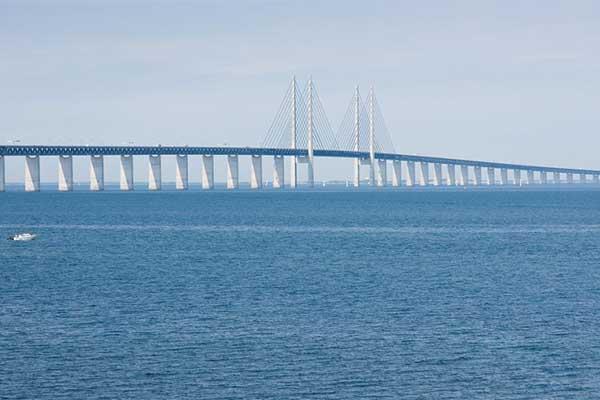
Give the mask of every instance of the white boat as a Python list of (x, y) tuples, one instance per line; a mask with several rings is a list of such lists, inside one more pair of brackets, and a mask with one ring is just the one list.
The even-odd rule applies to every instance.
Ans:
[(30, 241), (36, 238), (38, 236), (37, 235), (30, 233), (19, 233), (21, 234), (16, 234), (9, 237), (8, 240), (19, 241)]

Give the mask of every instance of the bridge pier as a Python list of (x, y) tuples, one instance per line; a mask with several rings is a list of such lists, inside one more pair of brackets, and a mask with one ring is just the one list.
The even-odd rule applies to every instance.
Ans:
[(514, 184), (520, 186), (521, 186), (523, 182), (522, 183), (521, 174), (521, 170), (515, 169), (513, 170), (514, 180)]
[(579, 182), (580, 184), (584, 184), (587, 183), (587, 178), (586, 174), (581, 173), (580, 175), (579, 173)]
[(392, 186), (395, 187), (399, 187), (401, 184), (401, 161), (399, 160), (393, 160), (392, 163)]
[(90, 191), (100, 191), (104, 190), (104, 157), (101, 155), (91, 155), (90, 158)]
[(475, 186), (479, 186), (482, 185), (482, 170), (480, 166), (475, 166), (474, 169), (474, 184)]
[(40, 156), (25, 156), (25, 192), (40, 192)]
[[(371, 160), (368, 158), (361, 158), (360, 160), (360, 164), (366, 166), (370, 168), (371, 164)], [(368, 185), (371, 186), (372, 184), (372, 182), (369, 175)], [(370, 175), (370, 171), (369, 169), (369, 173)]]
[(187, 190), (189, 186), (188, 171), (188, 155), (179, 155), (179, 153), (176, 157), (176, 190)]
[(251, 155), (251, 176), (250, 185), (252, 189), (261, 189), (263, 185), (262, 174), (262, 156), (258, 155)]
[(214, 157), (211, 155), (202, 155), (202, 189), (209, 190), (214, 188)]
[(567, 184), (573, 184), (573, 173), (569, 173), (571, 172), (567, 173)]
[(35, 192), (40, 191), (40, 157), (36, 155), (37, 156), (25, 156), (25, 192)]
[(291, 190), (296, 188), (298, 184), (297, 179), (297, 174), (298, 160), (297, 156), (293, 156), (289, 159), (291, 159), (290, 166), (290, 186)]
[(149, 162), (148, 179), (148, 190), (153, 191), (157, 191), (161, 190), (162, 179), (161, 172), (161, 155), (149, 155), (148, 158)]
[(560, 173), (558, 172), (553, 172), (553, 184), (560, 184)]
[(407, 161), (406, 166), (407, 164), (407, 180), (406, 185), (409, 186), (415, 186), (416, 182), (415, 163), (414, 161)]
[(125, 191), (130, 191), (134, 190), (134, 178), (133, 174), (134, 170), (133, 157), (132, 155), (120, 155), (120, 190)]
[(543, 185), (547, 185), (548, 182), (547, 177), (547, 172), (545, 171), (540, 171), (540, 183)]
[(381, 159), (377, 160), (378, 165), (377, 174), (377, 186), (381, 187), (385, 187), (387, 183), (387, 163), (385, 159)]
[(426, 162), (420, 162), (420, 166), (421, 178), (420, 185), (423, 186), (428, 186), (429, 182), (429, 164)]
[(369, 167), (369, 186), (375, 186), (377, 185), (376, 178), (376, 161), (373, 159), (369, 159), (368, 163)]
[(469, 180), (468, 167), (467, 165), (460, 165), (460, 180), (459, 185), (462, 186), (466, 186), (469, 184)]
[(5, 190), (5, 161), (4, 156), (1, 156), (0, 154), (0, 192), (4, 192)]
[(446, 164), (448, 177), (447, 184), (449, 186), (456, 186), (456, 166), (453, 164)]
[(361, 159), (359, 158), (354, 158), (353, 163), (354, 169), (353, 186), (356, 188), (360, 187), (360, 171)]
[(314, 159), (313, 157), (309, 155), (306, 159), (307, 167), (307, 181), (308, 185), (310, 188), (314, 188)]
[(597, 185), (598, 184), (600, 184), (600, 176), (598, 174), (594, 174), (592, 180), (593, 178), (593, 183)]
[(532, 185), (535, 184), (534, 171), (532, 170), (527, 170), (527, 183), (528, 185)]
[(284, 178), (285, 174), (284, 172), (285, 166), (284, 157), (275, 155), (274, 158), (273, 181), (273, 188), (279, 189), (284, 187)]
[(307, 166), (307, 179), (306, 183), (308, 187), (313, 188), (314, 186), (314, 170), (312, 170), (312, 175), (311, 177), (310, 170), (311, 161), (309, 156), (299, 156), (297, 157), (296, 158), (296, 163), (297, 167), (302, 164), (306, 164)]
[(62, 192), (72, 191), (73, 187), (73, 159), (71, 155), (63, 156), (62, 155), (58, 157), (59, 162), (58, 171), (58, 190)]
[(314, 165), (310, 157), (306, 156), (299, 156), (297, 157), (296, 158), (296, 167), (297, 169), (300, 164), (306, 164), (307, 166), (307, 183), (308, 187), (314, 187), (314, 171), (313, 167)]
[(436, 186), (440, 186), (442, 183), (442, 165), (439, 163), (434, 163), (433, 166), (433, 185)]
[(227, 180), (226, 185), (227, 189), (239, 189), (239, 160), (238, 155), (227, 155)]
[(501, 185), (505, 186), (508, 185), (508, 170), (505, 168), (501, 168), (500, 173), (501, 171), (501, 179), (500, 181)]
[(495, 168), (488, 167), (487, 170), (487, 184), (491, 186), (496, 184), (495, 172)]

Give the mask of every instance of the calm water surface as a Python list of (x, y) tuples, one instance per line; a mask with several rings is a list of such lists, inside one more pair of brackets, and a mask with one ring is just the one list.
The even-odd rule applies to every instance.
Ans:
[(29, 244), (0, 240), (0, 398), (58, 399), (63, 398), (122, 398), (299, 399), (430, 398), (583, 399), (600, 397), (600, 192), (259, 192), (235, 192), (181, 193), (0, 193), (0, 236), (30, 229), (41, 236)]

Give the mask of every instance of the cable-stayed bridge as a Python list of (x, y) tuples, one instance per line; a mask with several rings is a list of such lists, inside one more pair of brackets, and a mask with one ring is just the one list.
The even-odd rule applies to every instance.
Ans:
[[(395, 186), (470, 186), (493, 185), (504, 186), (544, 184), (575, 183), (589, 183), (600, 184), (600, 170), (532, 165), (402, 154), (396, 152), (373, 88), (364, 99), (357, 86), (339, 128), (333, 131), (316, 87), (311, 77), (302, 88), (294, 77), (288, 88), (272, 123), (260, 145), (255, 147), (167, 146), (144, 146), (12, 145), (0, 146), (0, 191), (5, 191), (5, 158), (19, 156), (25, 157), (24, 187), (26, 191), (40, 191), (40, 157), (58, 156), (58, 190), (70, 192), (73, 188), (73, 156), (86, 156), (90, 158), (90, 191), (104, 190), (104, 156), (120, 156), (120, 189), (128, 191), (134, 189), (133, 156), (148, 156), (148, 190), (160, 190), (162, 186), (161, 159), (165, 156), (174, 156), (176, 160), (176, 189), (188, 190), (188, 155), (200, 155), (202, 166), (202, 188), (214, 189), (214, 156), (226, 156), (227, 168), (226, 188), (239, 189), (239, 157), (248, 156), (251, 160), (250, 188), (262, 189), (264, 180), (263, 157), (273, 157), (272, 188), (296, 188), (298, 184), (298, 169), (305, 165), (307, 169), (307, 187), (313, 187), (315, 182), (315, 157), (353, 158), (352, 185), (358, 188), (361, 184), (361, 167), (366, 168), (367, 184), (374, 187)], [(289, 174), (286, 180), (286, 159), (288, 159)], [(391, 179), (388, 179), (388, 166), (391, 166)]]

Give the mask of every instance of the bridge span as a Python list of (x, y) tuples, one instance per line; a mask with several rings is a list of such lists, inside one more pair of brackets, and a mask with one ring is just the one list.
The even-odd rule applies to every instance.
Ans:
[[(600, 184), (600, 170), (554, 167), (402, 154), (396, 153), (372, 86), (365, 102), (357, 86), (337, 133), (333, 132), (313, 80), (309, 79), (301, 90), (294, 76), (264, 140), (259, 147), (137, 146), (64, 146), (18, 145), (0, 146), (0, 191), (5, 191), (5, 157), (25, 157), (25, 191), (40, 191), (40, 157), (58, 157), (58, 190), (69, 191), (73, 189), (73, 157), (86, 156), (90, 158), (90, 191), (104, 190), (104, 156), (120, 156), (120, 190), (134, 190), (133, 156), (148, 156), (148, 189), (160, 190), (162, 186), (161, 157), (173, 155), (176, 159), (176, 189), (183, 190), (188, 189), (188, 155), (200, 155), (202, 165), (202, 188), (210, 189), (214, 188), (214, 157), (224, 156), (227, 162), (227, 189), (239, 188), (239, 157), (246, 156), (251, 158), (250, 187), (256, 189), (263, 188), (263, 157), (273, 157), (272, 188), (296, 188), (298, 184), (298, 169), (302, 163), (307, 167), (307, 186), (314, 187), (315, 168), (314, 159), (318, 157), (353, 158), (352, 186), (361, 186), (361, 166), (368, 168), (368, 184), (375, 187), (394, 186), (440, 186), (521, 185), (575, 183), (574, 175), (578, 182)], [(287, 163), (289, 170), (288, 181), (284, 177)], [(387, 177), (388, 165), (391, 166), (391, 181)]]
[[(227, 189), (239, 189), (239, 156), (251, 157), (251, 189), (263, 188), (263, 157), (273, 157), (272, 188), (296, 187), (297, 182), (291, 183), (297, 177), (295, 168), (290, 168), (290, 181), (286, 184), (285, 173), (285, 158), (290, 159), (289, 165), (309, 164), (309, 149), (254, 147), (142, 146), (66, 146), (10, 145), (0, 147), (0, 191), (5, 191), (5, 157), (25, 157), (25, 191), (40, 191), (40, 157), (58, 157), (58, 190), (69, 191), (73, 189), (73, 157), (85, 156), (90, 158), (90, 191), (104, 190), (104, 156), (120, 156), (120, 190), (133, 190), (133, 156), (148, 156), (148, 189), (160, 190), (162, 186), (161, 159), (166, 156), (174, 156), (176, 160), (176, 189), (185, 190), (189, 187), (188, 176), (188, 155), (198, 155), (202, 157), (202, 188), (210, 189), (214, 188), (214, 156), (225, 156), (227, 161)], [(600, 170), (596, 170), (520, 164), (379, 152), (314, 149), (311, 157), (331, 157), (358, 160), (359, 165), (366, 165), (372, 170), (375, 180), (369, 183), (377, 187), (392, 186), (469, 186), (494, 185), (503, 186), (570, 183), (578, 182), (600, 184)], [(391, 181), (386, 173), (391, 166)], [(354, 186), (361, 185), (359, 180)]]

